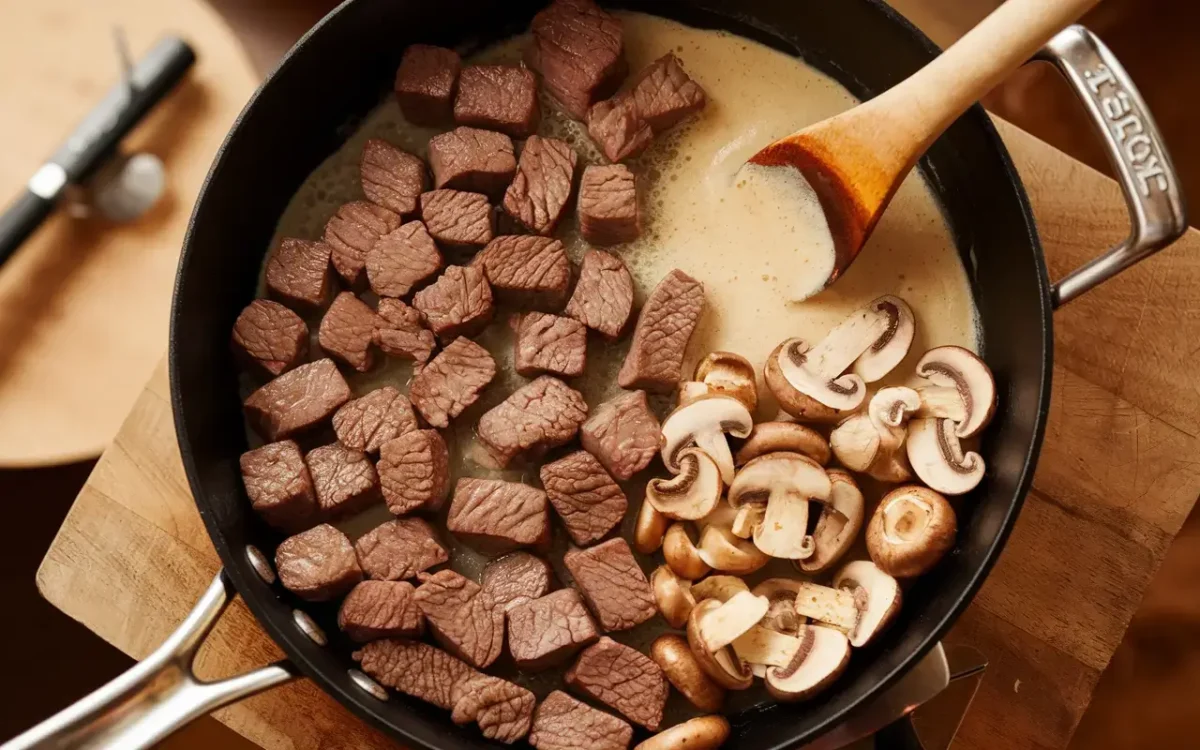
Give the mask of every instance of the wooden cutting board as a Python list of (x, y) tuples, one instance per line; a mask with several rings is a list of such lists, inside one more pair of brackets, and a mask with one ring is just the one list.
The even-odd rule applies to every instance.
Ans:
[[(1002, 557), (983, 588), (947, 639), (979, 648), (990, 661), (983, 685), (960, 733), (957, 748), (1064, 748), (1151, 580), (1200, 490), (1200, 390), (1195, 388), (1200, 316), (1200, 233), (1192, 230), (1175, 246), (1127, 272), (1056, 314), (1056, 363), (1051, 418), (1033, 489)], [(165, 367), (160, 366), (74, 505), (38, 573), (38, 587), (48, 600), (133, 657), (143, 658), (176, 627), (220, 566), (190, 497), (174, 438)], [(1053, 277), (1058, 277), (1124, 236), (1128, 223), (1116, 183), (1002, 121), (1001, 130), (1028, 188)], [(250, 739), (268, 748), (388, 747), (392, 744), (305, 680), (219, 711), (218, 718)], [(201, 673), (212, 676), (243, 671), (283, 656), (240, 601), (230, 609), (199, 656)]]

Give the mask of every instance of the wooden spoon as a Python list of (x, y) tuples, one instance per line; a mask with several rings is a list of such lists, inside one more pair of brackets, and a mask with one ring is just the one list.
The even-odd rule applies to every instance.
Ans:
[[(1100, 0), (1008, 0), (919, 72), (882, 94), (843, 113), (817, 123), (769, 145), (749, 159), (750, 164), (800, 172), (817, 193), (834, 239), (835, 256), (833, 269), (824, 285), (812, 290), (814, 294), (835, 281), (855, 259), (903, 179), (936, 138), (965, 111), (1041, 48), (1050, 38), (1095, 5)], [(788, 173), (771, 171), (770, 177), (788, 178)]]

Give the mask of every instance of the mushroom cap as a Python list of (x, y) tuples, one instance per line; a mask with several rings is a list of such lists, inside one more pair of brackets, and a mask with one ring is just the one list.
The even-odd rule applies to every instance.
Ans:
[(758, 457), (772, 452), (788, 452), (799, 453), (807, 456), (823, 466), (828, 463), (830, 456), (830, 445), (821, 434), (810, 428), (799, 423), (787, 421), (771, 421), (756, 424), (735, 456), (736, 465), (741, 466)]
[(715, 599), (723, 603), (738, 593), (751, 590), (741, 578), (734, 576), (717, 574), (708, 576), (694, 583), (691, 592), (698, 603), (706, 599)]
[(701, 535), (698, 553), (701, 560), (712, 569), (735, 574), (747, 575), (760, 569), (770, 561), (770, 557), (751, 542), (737, 538), (728, 527), (711, 524), (705, 527)]
[(687, 525), (681, 522), (676, 522), (669, 527), (664, 538), (662, 549), (664, 559), (667, 565), (680, 577), (689, 580), (696, 580), (708, 574), (710, 567), (706, 562), (692, 539), (691, 533)]
[(654, 508), (649, 502), (643, 501), (636, 520), (634, 535), (634, 548), (639, 552), (647, 555), (652, 554), (662, 546), (665, 534), (670, 523), (669, 519)]
[(922, 486), (910, 485), (896, 489), (884, 496), (868, 524), (866, 535), (866, 542), (871, 559), (885, 573), (898, 578), (911, 578), (927, 572), (953, 547), (957, 533), (956, 516), (950, 504), (941, 494)]
[(795, 612), (795, 600), (800, 582), (791, 578), (776, 577), (763, 580), (751, 590), (756, 595), (766, 597), (770, 603), (767, 613), (759, 623), (760, 627), (788, 635), (796, 635), (808, 619)]
[(635, 746), (634, 750), (715, 750), (723, 745), (730, 736), (731, 728), (727, 718), (717, 715), (707, 715), (693, 718), (662, 731)]
[(848, 633), (851, 646), (862, 647), (866, 645), (893, 620), (900, 609), (902, 601), (901, 591), (896, 580), (870, 561), (862, 560), (848, 563), (834, 576), (833, 587), (853, 592), (859, 611), (858, 624)]
[(849, 469), (867, 474), (883, 482), (905, 481), (911, 478), (910, 468), (902, 450), (906, 435), (905, 425), (910, 417), (921, 405), (919, 393), (911, 388), (897, 386), (880, 389), (872, 398), (865, 413), (858, 413), (841, 422), (830, 435), (830, 443), (835, 455)]
[(708, 454), (696, 447), (688, 447), (679, 452), (677, 459), (679, 473), (670, 478), (655, 478), (648, 481), (644, 500), (665, 517), (679, 520), (696, 520), (708, 515), (720, 500), (724, 489), (719, 467)]
[(748, 503), (767, 503), (761, 522), (755, 525), (753, 531), (754, 544), (765, 554), (786, 559), (805, 559), (813, 553), (813, 540), (807, 532), (810, 499), (825, 501), (831, 492), (831, 484), (823, 467), (808, 457), (795, 453), (780, 452), (763, 455), (748, 462), (737, 474), (728, 494), (728, 502), (733, 508)]
[(845, 635), (834, 629), (816, 626), (804, 626), (798, 638), (800, 643), (790, 664), (784, 667), (770, 667), (766, 672), (765, 685), (769, 693), (778, 701), (797, 701), (812, 697), (836, 680), (847, 667), (850, 657), (850, 642)]
[(690, 591), (690, 584), (686, 581), (682, 580), (665, 564), (655, 569), (651, 575), (650, 582), (659, 611), (671, 627), (679, 628), (684, 626), (690, 613), (696, 602)]
[(853, 544), (862, 525), (865, 513), (863, 495), (850, 473), (837, 469), (826, 469), (831, 485), (829, 499), (821, 505), (821, 511), (812, 535), (814, 540), (814, 552), (812, 556), (797, 563), (801, 571), (813, 575), (826, 571), (839, 561)]
[(662, 460), (670, 472), (677, 473), (681, 470), (677, 460), (684, 448), (695, 446), (707, 453), (716, 463), (720, 470), (722, 480), (726, 483), (732, 482), (734, 471), (733, 460), (725, 434), (744, 439), (753, 427), (753, 418), (742, 402), (729, 396), (709, 394), (676, 408), (662, 423), (663, 446), (661, 452)]
[(956, 423), (943, 418), (924, 418), (912, 420), (909, 425), (906, 445), (908, 458), (913, 470), (923, 483), (936, 491), (949, 495), (961, 495), (975, 488), (981, 482), (985, 472), (985, 466), (982, 456), (976, 452), (963, 450), (956, 429)]
[(686, 631), (689, 648), (703, 671), (719, 685), (728, 690), (743, 690), (752, 686), (754, 677), (748, 665), (727, 646), (721, 649), (711, 650), (701, 630), (701, 618), (721, 607), (722, 603), (714, 599), (709, 599), (698, 603), (689, 617)]
[(827, 380), (815, 378), (805, 367), (811, 347), (804, 339), (792, 338), (784, 341), (772, 351), (764, 366), (764, 380), (776, 398), (781, 409), (801, 421), (818, 422), (836, 421), (843, 413), (857, 409), (865, 396), (865, 385), (857, 375), (841, 375)]
[(702, 382), (692, 381), (685, 381), (680, 384), (677, 399), (677, 408), (691, 403), (702, 396), (709, 395), (711, 392), (708, 386)]
[(854, 362), (853, 372), (868, 383), (879, 381), (894, 369), (907, 355), (915, 334), (915, 320), (911, 309), (906, 302), (896, 296), (884, 295), (871, 302), (869, 307), (887, 316), (887, 329)]
[(997, 404), (997, 395), (994, 378), (989, 368), (976, 354), (960, 346), (941, 346), (928, 351), (917, 363), (916, 375), (936, 385), (955, 388), (963, 402), (967, 418), (957, 424), (955, 432), (959, 438), (967, 438), (978, 434), (991, 420)]
[(650, 657), (663, 671), (671, 683), (693, 706), (702, 711), (713, 712), (721, 711), (726, 691), (704, 672), (684, 637), (676, 634), (663, 634), (653, 642), (650, 649)]
[(709, 392), (730, 396), (742, 402), (752, 414), (757, 408), (758, 400), (755, 368), (745, 357), (731, 352), (718, 351), (709, 353), (697, 365), (694, 375), (694, 380), (703, 383)]

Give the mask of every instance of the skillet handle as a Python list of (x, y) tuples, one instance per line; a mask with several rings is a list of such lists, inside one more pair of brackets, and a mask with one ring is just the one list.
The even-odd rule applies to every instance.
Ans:
[(1187, 227), (1185, 203), (1177, 176), (1162, 138), (1146, 105), (1126, 71), (1112, 53), (1092, 32), (1080, 25), (1071, 25), (1055, 36), (1035, 57), (1053, 64), (1072, 86), (1091, 117), (1104, 145), (1129, 209), (1131, 225), (1129, 237), (1100, 256), (1071, 272), (1052, 287), (1052, 304), (1057, 308), (1165, 247), (1183, 234)]
[(192, 666), (197, 651), (237, 591), (222, 569), (180, 626), (150, 656), (110, 682), (59, 713), (1, 746), (0, 750), (48, 750), (85, 749), (139, 750), (150, 747), (191, 721), (220, 707), (300, 676), (288, 662), (281, 662), (260, 668), (245, 674), (214, 682), (201, 682), (193, 675)]

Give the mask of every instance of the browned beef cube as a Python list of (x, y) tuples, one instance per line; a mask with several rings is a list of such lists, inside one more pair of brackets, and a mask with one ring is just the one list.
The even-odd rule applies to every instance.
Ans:
[(521, 483), (490, 479), (462, 478), (456, 484), (447, 520), (447, 529), (465, 543), (489, 555), (501, 554), (523, 546), (545, 547), (551, 539), (545, 492)]
[(556, 690), (550, 693), (537, 709), (529, 738), (530, 745), (538, 750), (628, 750), (633, 734), (633, 729), (627, 722), (575, 699), (564, 692)]
[(421, 583), (415, 594), (417, 604), (427, 619), (435, 639), (449, 652), (477, 668), (484, 668), (492, 664), (502, 651), (504, 635), (504, 610), (476, 583), (451, 570), (443, 570), (433, 574), (422, 573), (418, 576)]
[(482, 193), (494, 198), (500, 197), (513, 179), (517, 166), (513, 143), (510, 137), (502, 133), (467, 127), (458, 127), (451, 131), (434, 136), (429, 142), (429, 157), (436, 187)]
[(649, 124), (638, 115), (634, 101), (626, 95), (620, 95), (611, 99), (598, 102), (592, 106), (587, 115), (588, 134), (608, 160), (615, 163), (638, 156), (649, 146), (653, 138), (653, 132)]
[(616, 710), (630, 720), (652, 731), (657, 731), (662, 721), (665, 704), (668, 697), (669, 686), (663, 671), (651, 658), (637, 650), (603, 636), (597, 643), (585, 649), (565, 676), (568, 685), (591, 698)]
[(417, 157), (379, 139), (370, 139), (364, 144), (360, 164), (361, 181), (363, 193), (369, 201), (404, 217), (416, 213), (419, 195), (427, 189), (427, 177), (424, 163)]
[(324, 241), (332, 247), (331, 260), (334, 268), (347, 284), (354, 285), (359, 282), (365, 267), (367, 255), (379, 238), (400, 227), (401, 217), (389, 209), (364, 201), (354, 201), (342, 205), (325, 226)]
[(374, 365), (374, 353), (371, 347), (377, 325), (377, 314), (352, 292), (344, 291), (337, 296), (323, 317), (318, 329), (318, 343), (326, 354), (360, 372), (368, 371)]
[(655, 600), (649, 584), (625, 540), (619, 537), (589, 548), (570, 550), (564, 556), (563, 563), (574, 578), (575, 584), (606, 631), (612, 631), (629, 629), (653, 617), (657, 612)]
[(349, 540), (342, 532), (327, 524), (323, 524), (285, 539), (276, 550), (275, 560), (280, 581), (285, 588), (304, 599), (312, 601), (324, 601), (341, 596), (362, 580), (362, 573)]
[(311, 310), (321, 307), (328, 299), (332, 288), (330, 266), (332, 247), (324, 242), (315, 242), (293, 238), (284, 238), (268, 259), (265, 273), (267, 290), (270, 296), (284, 303), (303, 310)]
[(544, 235), (552, 234), (571, 196), (577, 154), (567, 142), (553, 138), (544, 138), (534, 135), (526, 141), (519, 160), (516, 175), (504, 195), (503, 209), (530, 231)]
[(249, 304), (239, 315), (235, 322), (232, 335), (232, 345), (236, 356), (248, 369), (274, 377), (300, 364), (307, 352), (309, 335), (307, 326), (299, 315), (281, 304), (269, 300), (259, 299)]
[(433, 646), (423, 643), (398, 639), (384, 639), (367, 643), (351, 656), (360, 663), (362, 670), (382, 684), (446, 710), (451, 710), (455, 704), (453, 698), (457, 687), (478, 674), (474, 669), (461, 660)]
[(410, 517), (388, 521), (365, 534), (355, 542), (354, 548), (363, 571), (370, 579), (385, 580), (402, 580), (411, 578), (433, 566), (447, 562), (450, 556), (438, 541), (434, 531), (425, 520)]
[(407, 397), (392, 386), (384, 386), (345, 404), (333, 415), (332, 424), (339, 441), (350, 449), (377, 454), (383, 444), (401, 435), (418, 429), (417, 418)]
[(319, 511), (326, 519), (355, 512), (362, 509), (377, 500), (380, 495), (379, 480), (373, 464), (365, 453), (347, 448), (339, 443), (316, 448), (306, 454), (305, 459), (312, 477)]
[(517, 551), (490, 562), (484, 567), (481, 579), (481, 586), (490, 593), (497, 604), (508, 610), (520, 603), (541, 597), (549, 592), (553, 575), (549, 564), (545, 560), (527, 552)]
[(422, 221), (412, 221), (379, 238), (366, 257), (366, 271), (371, 290), (381, 297), (401, 297), (406, 295), (417, 285), (434, 276), (443, 267), (443, 257)]
[(448, 266), (435, 283), (423, 289), (414, 296), (413, 305), (420, 313), (424, 321), (443, 342), (451, 341), (459, 337), (472, 337), (482, 332), (490, 322), (495, 311), (491, 289), (481, 268), (473, 266)]
[(536, 703), (536, 697), (532, 692), (511, 682), (485, 674), (478, 673), (467, 680), (456, 683), (452, 692), (454, 703), (450, 719), (456, 724), (463, 725), (474, 722), (478, 725), (483, 736), (501, 743), (510, 744), (525, 737), (529, 732)]
[(244, 405), (247, 418), (256, 431), (267, 440), (274, 441), (289, 437), (317, 426), (332, 415), (334, 411), (351, 398), (350, 388), (332, 360), (327, 358), (302, 365), (268, 382), (249, 396)]
[(424, 326), (419, 312), (400, 300), (385, 297), (379, 300), (373, 343), (387, 355), (412, 360), (420, 365), (428, 360), (436, 345), (436, 339), (432, 331)]
[(254, 510), (272, 526), (287, 531), (296, 531), (308, 525), (316, 516), (317, 504), (311, 476), (298, 446), (294, 441), (286, 440), (267, 444), (242, 454), (240, 458), (240, 466), (245, 488)]
[(500, 65), (481, 65), (464, 68), (460, 74), (458, 90), (454, 104), (454, 115), (456, 123), (499, 131), (518, 138), (525, 138), (535, 133), (540, 120), (540, 109), (537, 96), (537, 83), (533, 72), (523, 67)]
[(494, 218), (486, 195), (479, 193), (443, 189), (426, 192), (420, 197), (422, 217), (428, 231), (436, 241), (452, 248), (471, 248), (486, 245), (494, 237)]
[(562, 242), (556, 239), (531, 235), (506, 235), (495, 238), (474, 258), (471, 265), (482, 268), (497, 300), (501, 303), (522, 308), (552, 312), (563, 309), (569, 291), (571, 276), (571, 267)]
[(602, 538), (621, 523), (628, 506), (625, 494), (595, 457), (585, 451), (577, 451), (541, 467), (540, 476), (550, 502), (562, 521), (574, 543), (581, 546), (590, 544)]
[(436, 126), (450, 122), (452, 118), (454, 94), (461, 66), (460, 56), (454, 50), (422, 44), (412, 44), (405, 51), (395, 78), (394, 89), (401, 109), (406, 119), (411, 123), (424, 126)]
[(582, 647), (596, 640), (598, 634), (594, 623), (577, 591), (570, 587), (515, 606), (508, 611), (507, 617), (509, 649), (517, 666), (523, 670), (538, 671), (560, 664), (568, 659)]
[(458, 338), (453, 341), (427, 365), (420, 369), (414, 377), (410, 386), (409, 395), (414, 405), (428, 423), (436, 427), (444, 428), (465, 409), (476, 402), (481, 392), (496, 375), (496, 363), (487, 350), (467, 338)]
[(618, 257), (603, 251), (591, 249), (585, 253), (581, 263), (580, 274), (573, 293), (564, 310), (564, 314), (579, 321), (610, 339), (616, 339), (626, 327), (632, 312), (634, 293), (632, 277), (625, 265)]
[(525, 54), (525, 62), (541, 75), (544, 86), (572, 117), (582, 121), (593, 102), (611, 95), (618, 87), (628, 70), (623, 54), (623, 36), (621, 22), (588, 0), (557, 0), (536, 15), (531, 24), (533, 39)]
[(598, 406), (581, 428), (581, 441), (584, 448), (599, 460), (608, 472), (622, 481), (627, 480), (647, 466), (660, 451), (663, 441), (660, 423), (650, 408), (644, 391), (638, 390), (616, 396)]
[(670, 52), (655, 61), (636, 76), (630, 89), (630, 95), (633, 99), (637, 114), (657, 133), (663, 132), (704, 107), (706, 102), (705, 92), (683, 69), (679, 59)]
[(514, 341), (514, 369), (523, 376), (530, 377), (548, 373), (562, 377), (577, 377), (584, 372), (586, 353), (586, 327), (574, 319), (538, 312), (514, 316), (513, 323), (516, 335)]
[(584, 170), (579, 191), (578, 212), (580, 231), (588, 242), (595, 245), (611, 245), (631, 241), (640, 236), (641, 230), (634, 174), (624, 165), (604, 166), (589, 166)]
[(443, 438), (436, 430), (415, 430), (383, 444), (377, 467), (385, 500), (392, 514), (402, 515), (419, 510), (437, 511), (441, 507), (449, 491), (449, 461), (447, 447)]
[(496, 461), (503, 467), (519, 455), (537, 456), (552, 448), (566, 444), (574, 437), (587, 415), (587, 405), (581, 394), (558, 379), (548, 376), (541, 376), (516, 391), (481, 417), (478, 426), (478, 435)]
[(338, 625), (353, 641), (364, 643), (381, 638), (402, 637), (420, 637), (424, 631), (424, 618), (416, 604), (414, 587), (407, 582), (366, 580), (357, 584), (342, 603), (338, 616)]
[(702, 283), (677, 269), (670, 272), (655, 288), (641, 310), (629, 350), (618, 375), (618, 384), (625, 389), (642, 389), (657, 393), (668, 393), (676, 388), (682, 377), (682, 367), (688, 344), (704, 310), (704, 292)]

